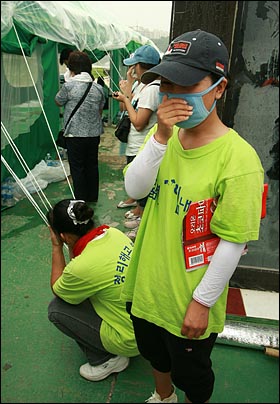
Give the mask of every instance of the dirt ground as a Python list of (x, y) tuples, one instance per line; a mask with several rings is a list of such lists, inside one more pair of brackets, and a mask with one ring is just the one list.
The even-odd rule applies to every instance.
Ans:
[(104, 134), (101, 136), (101, 140), (99, 148), (99, 160), (109, 165), (113, 168), (118, 169), (122, 169), (126, 164), (126, 158), (124, 154), (125, 152), (125, 144), (121, 144), (119, 140), (114, 136), (114, 132), (115, 128), (114, 126), (104, 126)]

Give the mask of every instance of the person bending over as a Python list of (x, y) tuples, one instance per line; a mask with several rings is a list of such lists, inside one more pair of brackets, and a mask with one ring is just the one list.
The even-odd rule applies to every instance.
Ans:
[[(48, 306), (48, 318), (60, 331), (75, 340), (85, 355), (88, 362), (80, 367), (80, 375), (89, 381), (98, 381), (104, 379), (112, 373), (123, 371), (129, 364), (129, 358), (139, 354), (131, 320), (120, 297), (121, 291), (126, 279), (128, 264), (132, 255), (133, 247), (132, 241), (119, 230), (105, 225), (95, 227), (93, 219), (93, 209), (81, 200), (64, 199), (57, 203), (47, 214), (52, 248), (51, 288), (55, 296)], [(64, 242), (68, 248), (70, 261), (66, 264), (63, 248)]]

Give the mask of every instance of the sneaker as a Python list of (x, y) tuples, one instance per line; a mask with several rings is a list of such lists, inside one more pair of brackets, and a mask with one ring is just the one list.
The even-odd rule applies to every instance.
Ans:
[(138, 217), (134, 220), (128, 220), (124, 222), (124, 226), (127, 228), (133, 229), (137, 227), (139, 227), (141, 219), (142, 218)]
[(130, 231), (125, 233), (127, 236), (128, 237), (133, 241), (135, 241), (136, 237), (139, 227), (136, 228)]
[(148, 403), (176, 403), (178, 402), (178, 398), (175, 392), (175, 388), (174, 386), (174, 390), (172, 394), (168, 397), (162, 400), (158, 393), (157, 394), (156, 389), (153, 394), (152, 392), (151, 398), (150, 396), (145, 402)]
[(127, 203), (123, 201), (121, 201), (117, 206), (117, 208), (124, 208), (131, 207), (135, 207), (137, 206), (137, 202), (136, 201), (129, 203)]
[(117, 356), (110, 359), (104, 363), (100, 365), (96, 366), (92, 366), (88, 363), (81, 366), (79, 371), (81, 376), (88, 380), (93, 381), (99, 381), (104, 379), (110, 375), (111, 373), (120, 372), (127, 368), (129, 364), (129, 358), (125, 357)]
[(133, 213), (134, 212), (130, 210), (126, 212), (124, 216), (125, 216), (126, 220), (127, 219), (133, 220), (138, 218), (139, 216), (140, 215), (136, 215)]

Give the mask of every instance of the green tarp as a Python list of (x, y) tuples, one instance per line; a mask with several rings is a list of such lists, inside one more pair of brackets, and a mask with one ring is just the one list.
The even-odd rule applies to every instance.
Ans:
[[(139, 33), (112, 20), (108, 20), (105, 1), (103, 8), (94, 2), (80, 1), (63, 2), (57, 1), (1, 1), (1, 153), (19, 179), (26, 175), (13, 150), (8, 139), (7, 133), (20, 151), (30, 170), (44, 158), (47, 152), (55, 152), (52, 136), (56, 139), (60, 124), (59, 109), (54, 102), (54, 98), (59, 88), (59, 70), (58, 55), (62, 48), (69, 47), (87, 52), (93, 63), (100, 60), (107, 54), (110, 59), (110, 87), (112, 91), (116, 90), (123, 70), (122, 60), (143, 44), (150, 44), (156, 47), (153, 42)], [(111, 98), (110, 103), (109, 118), (110, 122), (115, 122), (119, 109), (119, 103)], [(10, 175), (2, 163), (1, 176), (1, 181)]]

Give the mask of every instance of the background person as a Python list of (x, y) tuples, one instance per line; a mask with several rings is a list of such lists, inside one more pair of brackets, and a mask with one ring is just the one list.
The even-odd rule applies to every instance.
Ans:
[[(128, 86), (132, 86), (132, 79), (137, 80), (139, 84), (133, 88), (133, 93), (130, 97), (128, 88), (124, 93), (118, 92), (113, 94), (113, 97), (124, 104), (124, 107), (127, 111), (131, 121), (131, 127), (126, 148), (126, 152), (127, 164), (129, 164), (135, 157), (143, 143), (148, 131), (153, 127), (156, 122), (157, 118), (156, 114), (159, 103), (159, 81), (155, 80), (147, 85), (140, 82), (142, 74), (159, 63), (161, 59), (158, 51), (150, 45), (145, 45), (140, 47), (128, 58), (123, 60), (124, 65), (128, 66)], [(133, 239), (136, 237), (136, 233), (140, 222), (140, 218), (145, 204), (145, 199), (138, 203), (136, 208), (129, 213), (128, 220), (124, 225), (129, 228), (136, 229), (132, 232), (127, 233)], [(121, 201), (118, 205), (119, 208), (133, 206), (134, 201), (129, 199), (126, 201)], [(136, 108), (132, 107), (136, 104)]]
[[(146, 402), (177, 402), (174, 385), (185, 392), (185, 402), (201, 403), (208, 402), (212, 394), (215, 377), (212, 367), (211, 353), (218, 334), (223, 331), (226, 315), (228, 285), (246, 245), (251, 240), (257, 240), (259, 236), (264, 174), (260, 160), (254, 148), (235, 131), (224, 124), (217, 115), (216, 101), (221, 99), (228, 82), (228, 52), (221, 39), (208, 32), (198, 30), (185, 33), (172, 41), (159, 65), (143, 74), (141, 81), (148, 83), (160, 76), (160, 96), (162, 100), (157, 113), (158, 123), (150, 132), (146, 144), (127, 169), (125, 177), (125, 185), (128, 195), (137, 199), (149, 194), (138, 232), (123, 295), (132, 318), (139, 351), (152, 365), (156, 391)], [(183, 221), (191, 202), (202, 201), (209, 198), (219, 198), (211, 220), (210, 231), (221, 238), (209, 264), (188, 269), (189, 260), (184, 255), (182, 243)], [(200, 226), (204, 217), (199, 211)]]
[[(141, 82), (136, 75), (133, 68), (131, 66), (127, 71), (126, 75), (127, 79), (123, 79), (119, 81), (119, 86), (121, 93), (131, 101), (134, 95), (135, 91)], [(137, 201), (132, 198), (128, 198), (124, 201), (120, 201), (117, 206), (119, 208), (137, 207)], [(128, 115), (125, 105), (123, 102), (119, 102), (120, 113), (124, 114)], [(120, 154), (123, 155), (125, 154), (127, 143), (120, 142)]]
[(67, 82), (71, 76), (68, 66), (68, 60), (70, 55), (73, 51), (74, 50), (67, 48), (65, 48), (61, 50), (59, 62), (62, 67), (64, 63), (66, 67), (66, 70), (63, 76), (64, 78), (64, 82)]
[(86, 53), (78, 51), (73, 51), (69, 56), (68, 65), (71, 73), (71, 77), (61, 88), (55, 97), (55, 101), (58, 106), (64, 106), (64, 123), (66, 123), (72, 111), (80, 100), (85, 92), (89, 83), (93, 83), (90, 90), (82, 104), (76, 112), (65, 129), (64, 135), (66, 139), (68, 158), (74, 189), (74, 194), (76, 199), (82, 199), (88, 202), (97, 202), (99, 194), (99, 174), (98, 155), (100, 140), (100, 136), (103, 132), (102, 112), (105, 101), (104, 93), (100, 84), (94, 83), (94, 79), (91, 73), (92, 65), (89, 57)]
[(103, 109), (103, 114), (102, 119), (103, 123), (108, 123), (108, 119), (109, 101), (109, 88), (106, 84), (103, 77), (99, 76), (97, 80), (97, 84), (98, 84), (102, 87), (103, 93), (104, 91), (105, 103)]
[[(112, 373), (124, 370), (129, 364), (129, 357), (136, 356), (138, 352), (131, 321), (125, 309), (125, 304), (120, 301), (120, 293), (126, 277), (128, 264), (132, 254), (133, 246), (131, 241), (120, 230), (104, 225), (95, 228), (93, 220), (93, 210), (83, 201), (66, 199), (57, 203), (47, 214), (50, 230), (52, 246), (52, 259), (51, 288), (56, 296), (49, 305), (48, 312), (49, 319), (63, 333), (75, 340), (87, 357), (88, 362), (80, 367), (80, 375), (91, 381), (102, 380)], [(69, 247), (70, 262), (66, 265), (63, 249), (63, 242)]]
[(97, 84), (99, 84), (103, 89), (104, 94), (105, 98), (105, 103), (103, 109), (108, 110), (109, 106), (108, 104), (109, 98), (109, 89), (107, 85), (106, 85), (103, 77), (99, 76), (97, 80)]

